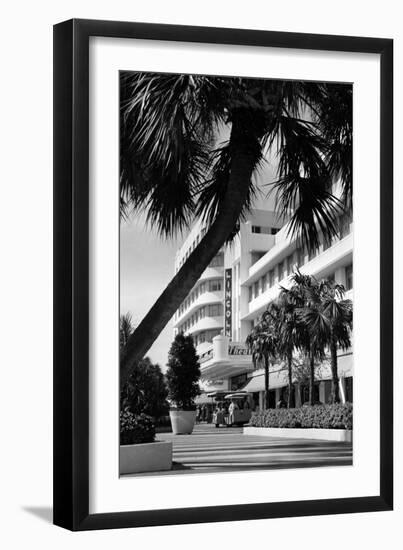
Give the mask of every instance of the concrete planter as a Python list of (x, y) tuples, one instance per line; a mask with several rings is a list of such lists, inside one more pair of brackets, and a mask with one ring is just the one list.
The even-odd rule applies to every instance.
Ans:
[(163, 442), (155, 442), (120, 446), (119, 469), (120, 474), (127, 474), (168, 470), (172, 469), (172, 442), (161, 441)]
[(340, 429), (303, 428), (276, 428), (254, 427), (244, 427), (243, 431), (244, 435), (250, 435), (272, 437), (279, 437), (299, 439), (312, 439), (342, 442), (352, 442), (352, 430)]
[(173, 434), (191, 434), (193, 430), (195, 422), (196, 416), (196, 411), (170, 410), (170, 416)]

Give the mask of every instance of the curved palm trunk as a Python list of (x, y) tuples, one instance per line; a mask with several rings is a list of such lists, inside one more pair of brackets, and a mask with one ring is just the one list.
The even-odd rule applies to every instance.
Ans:
[(334, 403), (340, 403), (339, 386), (339, 381), (337, 363), (338, 362), (337, 357), (337, 346), (335, 338), (332, 333), (330, 346), (331, 364), (332, 379), (331, 402)]
[(287, 408), (291, 408), (292, 396), (292, 353), (289, 353), (287, 357), (288, 375), (288, 393), (287, 404)]
[(265, 355), (264, 358), (265, 367), (264, 371), (265, 383), (264, 402), (264, 406), (265, 410), (269, 409), (269, 361), (267, 355)]
[(314, 368), (315, 364), (314, 352), (312, 348), (310, 354), (310, 375), (309, 394), (309, 398), (310, 404), (312, 407), (315, 403), (314, 387), (315, 377), (315, 372)]
[(130, 369), (138, 360), (142, 359), (174, 314), (216, 254), (225, 243), (236, 225), (246, 201), (251, 178), (257, 159), (258, 138), (255, 131), (249, 131), (244, 122), (234, 119), (232, 123), (230, 142), (232, 153), (230, 176), (225, 196), (215, 220), (209, 230), (181, 268), (162, 293), (128, 340), (120, 365), (120, 380), (121, 388), (127, 379)]

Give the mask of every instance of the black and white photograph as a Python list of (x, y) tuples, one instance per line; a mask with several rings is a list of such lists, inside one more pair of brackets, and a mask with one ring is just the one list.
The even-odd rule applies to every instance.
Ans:
[(403, 33), (398, 2), (341, 1), (329, 6), (315, 0), (276, 2), (218, 0), (80, 1), (23, 0), (3, 6), (2, 164), (2, 346), (1, 547), (12, 550), (40, 546), (41, 550), (135, 549), (192, 550), (245, 548), (254, 545), (275, 547), (378, 550), (400, 537), (403, 523), (403, 477), (394, 465), (403, 463), (402, 388), (403, 272), (403, 172), (398, 154), (403, 145), (400, 98), (403, 93)]
[(353, 466), (354, 369), (353, 308), (353, 83), (128, 71), (119, 71), (120, 298), (119, 340), (120, 368), (120, 428), (119, 473), (122, 479), (129, 476), (203, 474), (263, 470)]

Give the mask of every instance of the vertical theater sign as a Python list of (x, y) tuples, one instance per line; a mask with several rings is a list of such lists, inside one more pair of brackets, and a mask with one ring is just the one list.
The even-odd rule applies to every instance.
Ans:
[(232, 269), (225, 269), (224, 276), (224, 335), (231, 339), (232, 335)]

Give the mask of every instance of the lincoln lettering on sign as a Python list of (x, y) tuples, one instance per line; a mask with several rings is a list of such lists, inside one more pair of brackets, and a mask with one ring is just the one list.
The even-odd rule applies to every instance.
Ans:
[(231, 339), (232, 335), (232, 269), (225, 269), (224, 278), (224, 325), (224, 332), (227, 337)]

